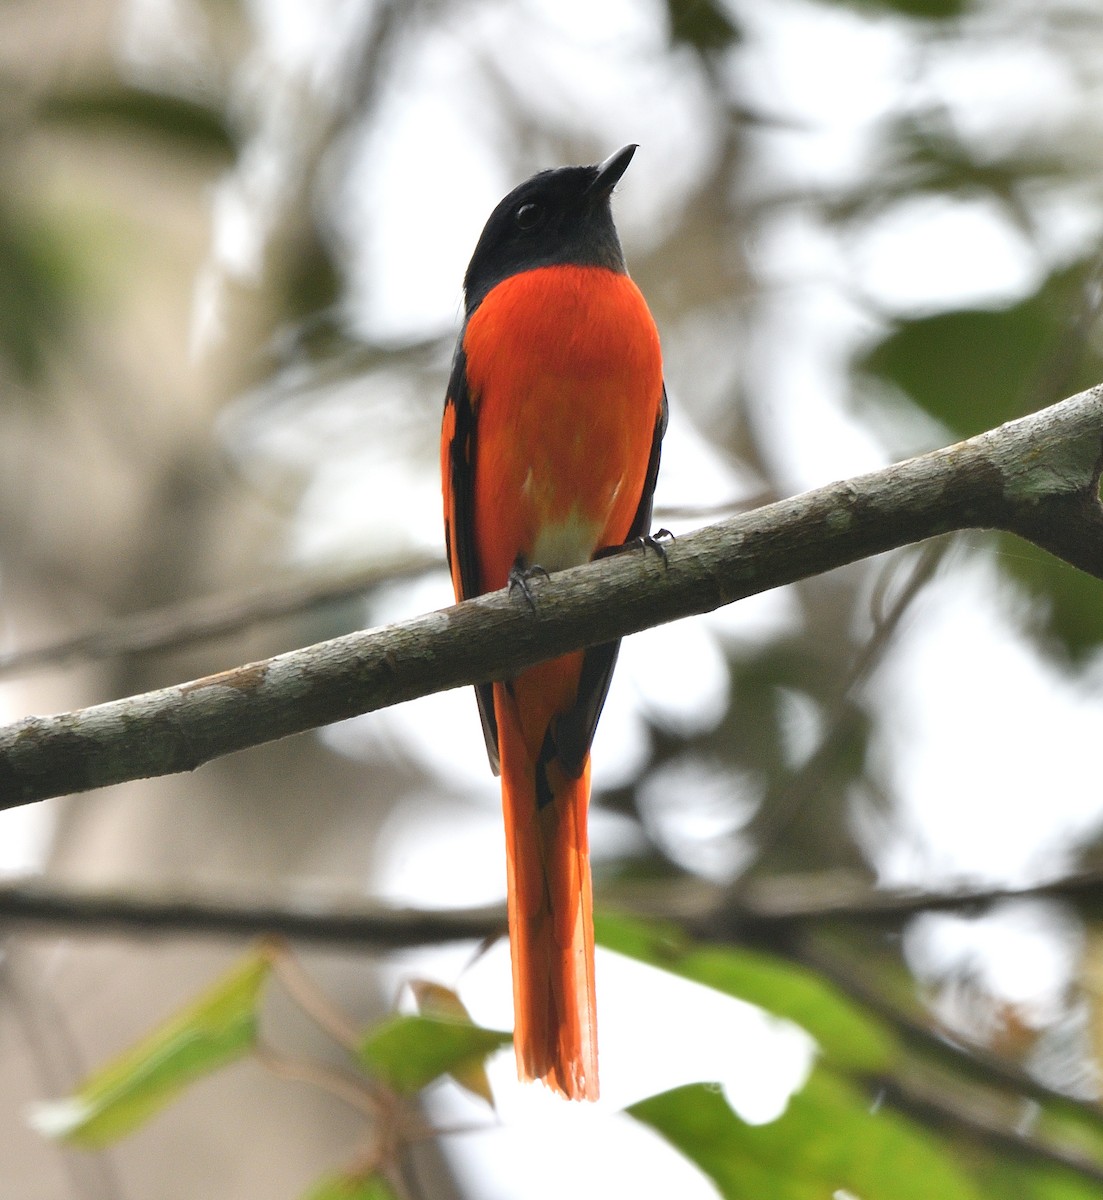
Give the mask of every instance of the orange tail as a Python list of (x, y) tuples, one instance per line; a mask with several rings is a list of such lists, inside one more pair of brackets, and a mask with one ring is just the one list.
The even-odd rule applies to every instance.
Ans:
[(548, 699), (569, 676), (577, 655), (535, 668), (510, 684), (494, 684), (495, 710), (497, 714), (508, 863), (508, 907), (515, 1010), (515, 1047), (519, 1077), (524, 1080), (539, 1079), (569, 1099), (597, 1100), (598, 1090), (592, 899), (587, 826), (590, 770), (588, 757), (580, 779), (568, 778), (555, 759), (537, 764), (548, 726)]

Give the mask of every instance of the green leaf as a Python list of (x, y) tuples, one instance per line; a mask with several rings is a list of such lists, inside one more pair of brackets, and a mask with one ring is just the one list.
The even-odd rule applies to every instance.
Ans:
[(1101, 1192), (1099, 1184), (1060, 1167), (1043, 1164), (1028, 1164), (1024, 1161), (993, 1157), (989, 1166), (983, 1173), (985, 1195), (997, 1200), (1013, 1197), (1017, 1200), (1099, 1200)]
[(33, 385), (41, 382), (49, 362), (70, 331), (75, 308), (74, 297), (75, 268), (74, 257), (57, 230), (44, 219), (15, 211), (0, 203), (0, 359), (22, 383)]
[(726, 4), (721, 0), (666, 0), (671, 45), (683, 44), (705, 54), (726, 49), (741, 40), (741, 34)]
[(383, 1176), (376, 1172), (372, 1172), (366, 1175), (335, 1175), (326, 1177), (320, 1181), (303, 1196), (301, 1200), (400, 1200), (398, 1193), (394, 1190)]
[[(446, 1021), (472, 1025), (470, 1015), (456, 991), (432, 981), (415, 979), (408, 983), (421, 1015)], [(485, 1057), (478, 1057), (457, 1064), (450, 1069), (451, 1076), (459, 1086), (484, 1100), (492, 1108), (496, 1107), (485, 1067)]]
[(998, 425), (1021, 413), (1024, 384), (1036, 373), (1049, 330), (1036, 299), (1002, 311), (959, 311), (939, 314), (904, 324), (865, 358), (862, 369), (896, 384), (918, 404), (962, 438)]
[(1073, 659), (1081, 659), (1103, 641), (1103, 583), (1027, 542), (1008, 534), (1000, 534), (997, 538), (1000, 549), (999, 561), (1001, 568), (1021, 584), (1032, 597), (1042, 602), (1039, 617), (1047, 632), (1059, 640)]
[(407, 1094), (416, 1092), (443, 1074), (460, 1072), (482, 1061), (513, 1039), (510, 1033), (479, 1027), (469, 1022), (422, 1015), (397, 1015), (370, 1032), (359, 1048), (359, 1058), (364, 1067), (395, 1090)]
[(671, 926), (650, 924), (633, 917), (603, 911), (595, 916), (596, 938), (603, 946), (746, 1001), (797, 1023), (815, 1038), (825, 1059), (838, 1066), (861, 1071), (888, 1071), (898, 1059), (901, 1050), (890, 1030), (813, 972), (776, 957), (743, 948), (699, 946)]
[(181, 1012), (89, 1078), (74, 1095), (59, 1101), (41, 1103), (32, 1110), (31, 1123), (43, 1134), (81, 1147), (96, 1148), (109, 1144), (138, 1127), (192, 1082), (249, 1053), (256, 1041), (258, 996), (271, 967), (265, 950), (257, 950)]
[(228, 159), (236, 154), (236, 141), (223, 113), (217, 109), (183, 97), (109, 81), (55, 92), (46, 96), (37, 107), (39, 119), (89, 129), (118, 129), (125, 133), (136, 133), (161, 140), (174, 149), (213, 155)]
[(883, 1107), (871, 1113), (868, 1099), (821, 1064), (778, 1120), (759, 1126), (748, 1125), (735, 1114), (715, 1085), (691, 1084), (647, 1099), (629, 1108), (630, 1115), (654, 1129), (695, 1164), (715, 1183), (725, 1200), (822, 1200), (842, 1191), (867, 1200), (978, 1200), (978, 1193), (934, 1137), (899, 1114)]
[(1053, 276), (1033, 297), (1001, 310), (965, 310), (943, 313), (902, 324), (858, 363), (858, 368), (894, 384), (961, 438), (971, 436), (1092, 383), (1100, 365), (1084, 338), (1077, 333), (1076, 323), (1083, 313), (1084, 264)]
[(864, 0), (860, 7), (869, 8), (886, 9), (906, 16), (937, 20), (944, 20), (961, 15), (966, 9), (968, 0)]

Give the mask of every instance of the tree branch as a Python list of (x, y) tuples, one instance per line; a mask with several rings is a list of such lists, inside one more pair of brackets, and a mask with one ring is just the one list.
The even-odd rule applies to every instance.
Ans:
[[(93, 662), (125, 655), (162, 653), (241, 632), (245, 629), (361, 598), (382, 585), (414, 579), (430, 571), (446, 567), (443, 544), (438, 552), (410, 551), (403, 558), (329, 574), (276, 580), (241, 592), (191, 598), (148, 610), (111, 617), (98, 626), (47, 644), (0, 652), (0, 678), (80, 662)], [(761, 506), (778, 498), (772, 493), (764, 492), (720, 504), (664, 506), (655, 510), (655, 521), (717, 518)]]
[(1018, 533), (1098, 578), (1103, 578), (1103, 512), (1097, 492), (1103, 456), (1103, 386), (959, 444), (847, 481), (835, 483), (718, 523), (677, 539), (664, 554), (623, 554), (560, 573), (536, 586), (536, 612), (505, 590), (375, 631), (357, 633), (185, 684), (52, 717), (31, 717), (0, 730), (0, 808), (144, 777), (193, 769), (220, 755), (441, 690), (509, 676), (544, 659), (718, 607), (925, 538), (967, 527), (998, 528)]
[(134, 889), (97, 890), (53, 885), (35, 880), (0, 884), (0, 925), (18, 926), (25, 930), (64, 930), (67, 934), (115, 932), (134, 935), (163, 934), (253, 937), (272, 933), (314, 944), (343, 944), (365, 950), (394, 950), (466, 940), (482, 940), (506, 932), (505, 905), (441, 911), (402, 909), (357, 898), (309, 897), (299, 902), (282, 897), (203, 896)]
[[(245, 936), (276, 934), (310, 943), (351, 945), (364, 949), (390, 950), (493, 937), (505, 930), (505, 909), (500, 905), (442, 911), (398, 908), (353, 896), (309, 895), (296, 900), (268, 895), (206, 896), (132, 888), (105, 890), (72, 887), (34, 878), (0, 884), (0, 925), (18, 925), (26, 929), (61, 929), (67, 933), (112, 931), (141, 935), (152, 932), (188, 935)], [(848, 872), (790, 873), (753, 879), (737, 890), (679, 876), (669, 887), (655, 881), (636, 886), (623, 883), (602, 891), (599, 901), (651, 918), (676, 921), (705, 940), (737, 940), (746, 933), (769, 941), (771, 929), (787, 940), (787, 930), (841, 920), (866, 925), (897, 925), (922, 912), (977, 910), (1005, 900), (1057, 899), (1088, 906), (1103, 904), (1103, 869), (1073, 873), (1029, 886), (995, 886), (944, 891), (876, 889)]]

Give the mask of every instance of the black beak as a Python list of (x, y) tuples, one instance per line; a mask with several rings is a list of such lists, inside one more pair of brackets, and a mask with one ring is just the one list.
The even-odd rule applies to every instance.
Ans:
[(607, 197), (624, 174), (638, 147), (638, 144), (629, 144), (611, 155), (597, 166), (597, 175), (587, 189), (587, 195), (595, 199)]

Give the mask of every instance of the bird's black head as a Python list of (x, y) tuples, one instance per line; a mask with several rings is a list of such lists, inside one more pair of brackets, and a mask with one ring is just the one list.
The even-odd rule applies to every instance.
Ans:
[(611, 214), (610, 196), (638, 147), (629, 144), (598, 165), (561, 168), (538, 173), (509, 193), (493, 210), (478, 241), (464, 280), (466, 310), (468, 317), (494, 286), (511, 276), (533, 268), (561, 264), (601, 266), (623, 273), (626, 265)]

